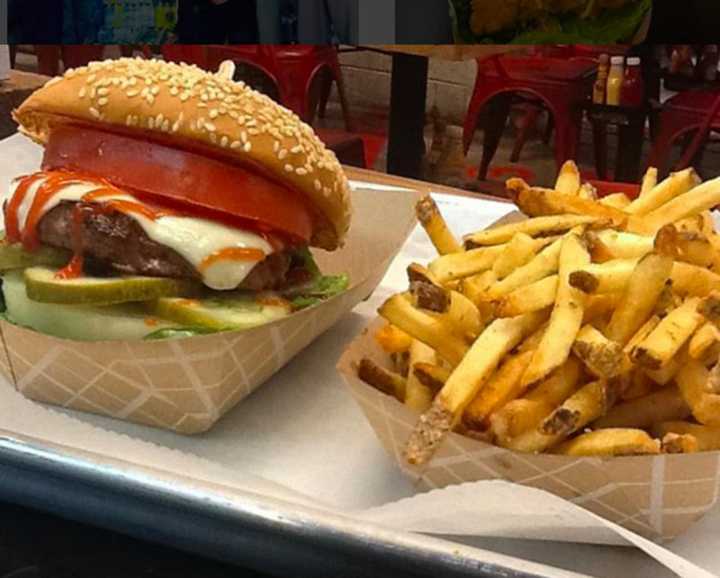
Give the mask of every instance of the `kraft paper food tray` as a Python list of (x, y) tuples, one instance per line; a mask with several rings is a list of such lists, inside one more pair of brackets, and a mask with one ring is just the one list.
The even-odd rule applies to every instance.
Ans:
[(355, 367), (364, 356), (390, 369), (390, 358), (375, 342), (373, 335), (385, 322), (378, 318), (349, 346), (338, 364), (339, 371), (385, 449), (405, 473), (415, 479), (422, 489), (435, 489), (465, 482), (500, 479), (538, 488), (559, 496), (641, 535), (656, 541), (671, 540), (685, 531), (716, 504), (720, 479), (720, 452), (706, 452), (693, 454), (602, 458), (577, 458), (557, 455), (517, 453), (452, 433), (428, 465), (421, 467), (410, 466), (403, 458), (404, 445), (419, 415), (394, 398), (379, 391), (358, 378)]
[(415, 225), (414, 206), (419, 193), (408, 190), (374, 191), (361, 185), (352, 191), (355, 210), (352, 228), (345, 247), (333, 253), (317, 252), (318, 262), (324, 273), (348, 272), (352, 283), (348, 291), (318, 306), (248, 331), (223, 333), (186, 339), (150, 342), (79, 342), (55, 338), (1, 321), (0, 326), (4, 346), (0, 360), (0, 372), (25, 396), (38, 401), (189, 434), (204, 432), (361, 301), (372, 293)]

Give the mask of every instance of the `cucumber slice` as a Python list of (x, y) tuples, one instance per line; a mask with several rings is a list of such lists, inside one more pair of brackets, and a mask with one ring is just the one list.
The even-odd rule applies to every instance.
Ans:
[(5, 242), (0, 242), (0, 272), (36, 266), (41, 266), (60, 267), (68, 263), (71, 257), (70, 252), (64, 250), (47, 247), (43, 247), (33, 252), (29, 252), (24, 249), (21, 244), (9, 244)]
[(21, 270), (4, 273), (2, 287), (7, 308), (5, 315), (10, 322), (47, 334), (62, 338), (84, 341), (125, 340), (142, 340), (149, 334), (175, 327), (172, 323), (155, 318), (149, 319), (143, 305), (135, 304), (118, 305), (107, 307), (97, 307), (70, 305), (46, 304), (33, 301), (27, 297), (24, 279)]
[(206, 299), (196, 300), (165, 298), (159, 299), (149, 305), (151, 312), (155, 315), (175, 322), (182, 325), (204, 327), (219, 331), (233, 329), (246, 329), (262, 325), (289, 315), (292, 311), (289, 303), (281, 299), (257, 299), (253, 296), (234, 292), (228, 294)]
[(198, 285), (190, 281), (164, 278), (146, 277), (127, 277), (105, 278), (82, 277), (77, 279), (65, 280), (55, 278), (56, 270), (42, 267), (33, 267), (25, 270), (25, 277), (27, 296), (32, 300), (45, 303), (84, 305), (110, 305), (131, 302), (147, 301), (163, 297), (178, 297), (198, 294)]

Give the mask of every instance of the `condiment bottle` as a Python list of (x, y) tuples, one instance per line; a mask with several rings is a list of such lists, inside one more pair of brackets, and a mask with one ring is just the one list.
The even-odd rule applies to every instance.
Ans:
[(644, 97), (644, 82), (641, 67), (641, 59), (638, 57), (631, 57), (627, 59), (627, 66), (624, 74), (624, 78), (621, 91), (621, 102), (623, 106), (634, 107), (638, 107), (642, 106)]
[(624, 56), (613, 56), (611, 59), (611, 65), (607, 83), (607, 88), (606, 103), (610, 105), (619, 106), (621, 99), (622, 86), (624, 81)]
[(696, 69), (697, 77), (699, 80), (707, 82), (713, 82), (717, 80), (718, 74), (719, 57), (717, 45), (706, 45), (704, 48), (703, 53)]
[(593, 103), (598, 104), (605, 104), (606, 100), (606, 93), (609, 71), (610, 57), (606, 54), (602, 54), (599, 58), (599, 62), (597, 78), (593, 88)]

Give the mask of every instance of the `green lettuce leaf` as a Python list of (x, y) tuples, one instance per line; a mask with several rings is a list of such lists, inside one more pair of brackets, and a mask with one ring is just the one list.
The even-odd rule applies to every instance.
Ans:
[(295, 311), (308, 308), (318, 304), (347, 290), (349, 283), (349, 278), (347, 274), (342, 274), (333, 276), (322, 276), (318, 277), (310, 284), (299, 289), (291, 295), (287, 295)]
[(200, 335), (205, 335), (219, 332), (216, 330), (205, 327), (199, 327), (188, 327), (166, 328), (153, 332), (145, 336), (143, 340), (158, 340), (175, 339), (193, 337)]

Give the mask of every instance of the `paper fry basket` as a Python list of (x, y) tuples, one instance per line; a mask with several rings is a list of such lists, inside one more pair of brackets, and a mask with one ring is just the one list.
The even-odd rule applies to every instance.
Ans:
[(345, 248), (336, 252), (317, 254), (319, 266), (326, 273), (348, 272), (352, 285), (347, 292), (316, 307), (252, 330), (157, 342), (81, 342), (59, 339), (18, 327), (4, 321), (0, 323), (3, 346), (0, 358), (0, 372), (26, 397), (39, 401), (189, 434), (204, 432), (361, 301), (370, 296), (415, 225), (414, 206), (418, 193), (406, 190), (380, 191), (359, 188), (352, 192), (355, 211), (353, 226)]
[(525, 454), (502, 449), (452, 432), (429, 465), (420, 468), (411, 466), (403, 459), (404, 445), (419, 416), (400, 402), (363, 382), (358, 378), (355, 368), (363, 357), (368, 357), (383, 366), (390, 368), (390, 359), (375, 342), (372, 334), (385, 323), (378, 318), (347, 349), (338, 364), (338, 369), (385, 449), (405, 473), (415, 479), (423, 489), (432, 489), (465, 482), (500, 479), (538, 488), (557, 495), (655, 541), (669, 541), (681, 534), (713, 507), (717, 501), (720, 478), (720, 452), (708, 452), (695, 454), (599, 458)]

